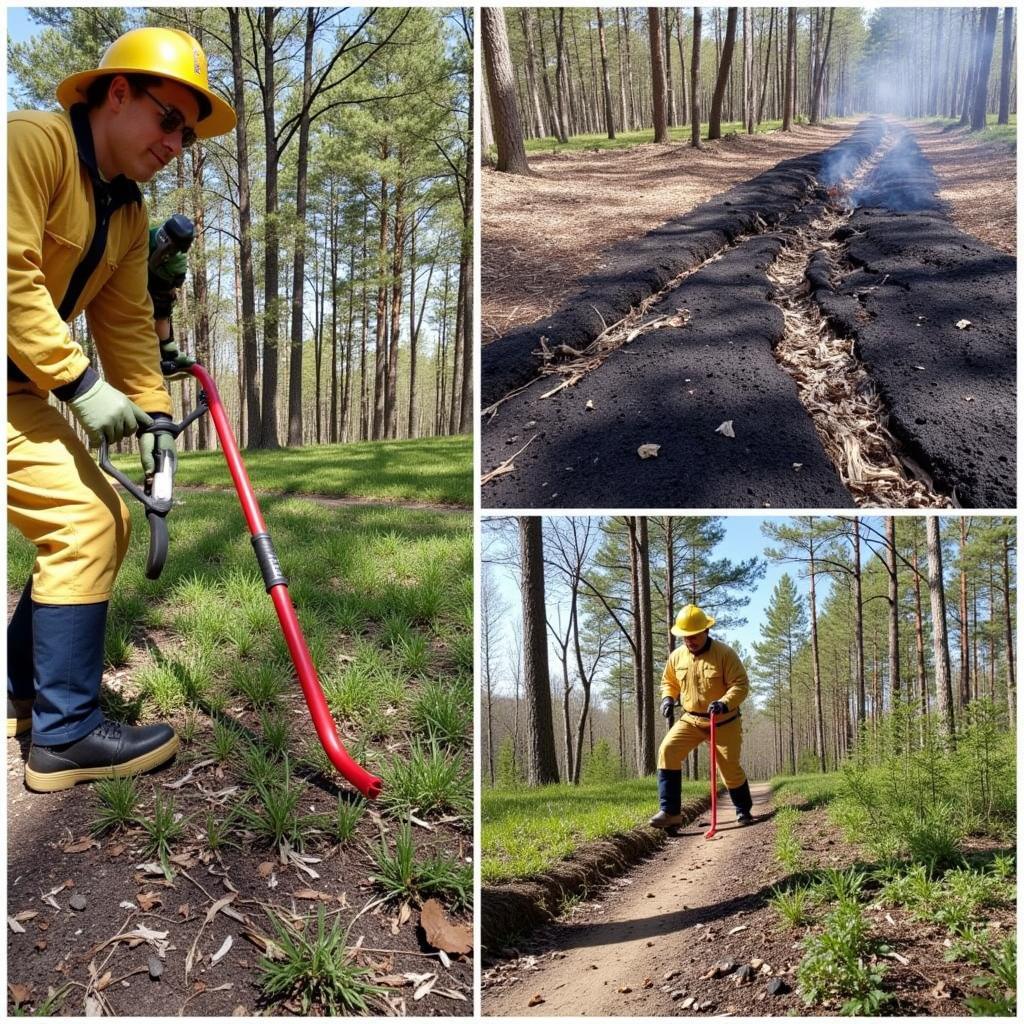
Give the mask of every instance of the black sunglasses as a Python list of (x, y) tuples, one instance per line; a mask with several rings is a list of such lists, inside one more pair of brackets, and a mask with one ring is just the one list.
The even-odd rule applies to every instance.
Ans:
[(141, 91), (155, 103), (159, 106), (163, 114), (159, 124), (162, 131), (168, 135), (180, 130), (181, 134), (181, 143), (183, 148), (189, 148), (196, 142), (197, 136), (194, 130), (185, 124), (185, 118), (181, 111), (176, 108), (167, 106), (145, 88)]

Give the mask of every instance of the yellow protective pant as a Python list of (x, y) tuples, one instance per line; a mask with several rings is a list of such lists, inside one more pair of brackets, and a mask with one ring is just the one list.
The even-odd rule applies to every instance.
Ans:
[(90, 454), (58, 411), (31, 384), (8, 391), (7, 459), (8, 521), (38, 548), (32, 576), (32, 599), (40, 604), (63, 605), (95, 603), (109, 600), (117, 573), (129, 545), (130, 517), (124, 504)]
[[(710, 739), (710, 725), (708, 721), (683, 714), (665, 736), (659, 748), (658, 769), (681, 770), (685, 758), (702, 743)], [(718, 772), (725, 786), (731, 790), (743, 785), (747, 778), (740, 764), (740, 757), (742, 742), (741, 719), (737, 716), (720, 727), (716, 724), (716, 751)]]

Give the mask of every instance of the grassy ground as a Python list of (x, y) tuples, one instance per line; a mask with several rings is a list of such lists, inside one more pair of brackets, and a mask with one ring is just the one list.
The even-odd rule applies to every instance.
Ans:
[[(258, 491), (435, 502), (473, 506), (472, 479), (466, 468), (472, 463), (472, 435), (306, 447), (243, 453), (251, 481)], [(233, 486), (222, 454), (218, 451), (181, 453), (176, 482), (182, 485)], [(133, 479), (141, 475), (138, 460), (133, 454), (114, 458), (115, 464)]]
[[(1016, 114), (1010, 114), (1008, 125), (997, 125), (997, 114), (988, 114), (986, 120), (986, 127), (980, 131), (971, 136), (980, 142), (1005, 143), (1009, 148), (1016, 148)], [(919, 123), (932, 125), (953, 126), (959, 125), (959, 119), (947, 118), (922, 118)]]
[[(490, 883), (530, 876), (540, 872), (590, 840), (627, 831), (646, 822), (657, 809), (657, 784), (653, 778), (575, 786), (565, 785), (508, 789), (482, 789), (482, 831), (481, 848), (482, 880)], [(683, 800), (707, 794), (707, 783), (683, 783)]]
[[(996, 815), (972, 815), (969, 829), (956, 821), (961, 812), (950, 809), (940, 818), (915, 819), (909, 792), (891, 806), (883, 786), (873, 788), (849, 770), (839, 774), (784, 777), (773, 780), (778, 811), (775, 816), (774, 858), (790, 875), (769, 900), (780, 929), (801, 934), (802, 957), (796, 971), (797, 990), (808, 1006), (838, 1008), (842, 1014), (877, 1015), (907, 1013), (908, 1000), (924, 997), (940, 1006), (977, 1016), (1013, 1016), (1016, 1010), (1016, 951), (1014, 906), (1016, 897), (1015, 829)], [(921, 994), (920, 977), (930, 982), (929, 991)], [(869, 774), (881, 778), (884, 767), (869, 769)], [(910, 957), (892, 954), (899, 947)]]
[[(312, 1011), (329, 1012), (397, 1012), (402, 971), (438, 973), (437, 991), (463, 993), (419, 1000), (420, 1012), (466, 1013), (471, 1005), (471, 964), (457, 958), (450, 973), (417, 935), (420, 905), (433, 896), (453, 918), (465, 921), (472, 908), (473, 541), (471, 512), (372, 506), (329, 507), (297, 496), (267, 495), (260, 501), (331, 711), (350, 753), (385, 780), (381, 801), (371, 808), (356, 800), (327, 761), (316, 738), (233, 491), (187, 493), (169, 517), (170, 553), (162, 577), (154, 583), (143, 576), (148, 529), (137, 502), (129, 500), (134, 536), (111, 603), (102, 702), (108, 714), (126, 721), (169, 720), (184, 744), (174, 767), (139, 780), (130, 793), (80, 785), (61, 814), (69, 834), (96, 833), (96, 856), (107, 864), (110, 849), (129, 847), (131, 863), (156, 860), (181, 890), (181, 864), (211, 864), (243, 891), (237, 902), (271, 956), (230, 957), (217, 967), (228, 971), (234, 991), (189, 1004), (192, 1013), (230, 1014), (237, 1004), (283, 1013)], [(262, 488), (380, 494), (374, 467), (398, 459), (389, 489), (413, 500), (462, 500), (470, 495), (469, 438), (362, 447), (333, 468), (323, 449), (260, 455), (247, 461)], [(108, 901), (116, 918), (135, 895), (128, 864), (102, 892), (90, 892), (90, 905)], [(30, 572), (35, 551), (11, 530), (8, 542), (9, 588), (15, 592)], [(358, 930), (369, 928), (367, 946), (390, 947), (389, 957), (346, 959), (347, 929), (364, 909)], [(214, 454), (184, 457), (182, 478), (214, 483), (224, 460)], [(176, 973), (193, 940), (194, 915), (176, 923), (167, 970)], [(93, 995), (119, 1014), (147, 1012), (136, 996), (116, 986)], [(18, 956), (42, 977), (47, 955), (33, 957), (31, 943)], [(30, 822), (36, 799), (16, 782), (15, 794)], [(315, 980), (316, 956), (338, 963), (340, 971)], [(49, 925), (50, 948), (74, 922), (62, 917)], [(320, 902), (320, 917), (292, 893), (303, 888)], [(192, 771), (196, 782), (169, 790), (163, 785)], [(428, 452), (435, 472), (417, 484)], [(43, 859), (61, 865), (59, 843)], [(31, 888), (30, 871), (11, 866)], [(74, 878), (79, 864), (56, 868)], [(103, 941), (95, 931), (77, 945)], [(167, 914), (149, 926), (166, 928)]]
[[(654, 143), (653, 128), (627, 132), (618, 132), (614, 140), (608, 139), (606, 133), (585, 134), (573, 136), (564, 144), (560, 143), (553, 137), (537, 138), (525, 140), (526, 153), (554, 153), (574, 151), (622, 149), (641, 144)], [(688, 142), (692, 136), (690, 126), (668, 128), (669, 140), (676, 142)], [(723, 122), (721, 128), (723, 136), (734, 133), (739, 134), (745, 132), (742, 122)], [(756, 127), (756, 133), (767, 133), (781, 128), (781, 120), (763, 122)], [(705, 122), (701, 129), (701, 139), (708, 140), (708, 126)]]

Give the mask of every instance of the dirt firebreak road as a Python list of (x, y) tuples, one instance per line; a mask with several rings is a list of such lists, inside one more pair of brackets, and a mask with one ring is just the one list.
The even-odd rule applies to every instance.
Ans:
[[(1015, 506), (1016, 260), (953, 227), (935, 194), (937, 180), (912, 136), (898, 124), (872, 118), (828, 151), (788, 160), (636, 240), (616, 245), (573, 300), (550, 317), (507, 334), (482, 351), (482, 501), (485, 508), (678, 507), (845, 507), (892, 502), (853, 494), (823, 445), (821, 418), (817, 428), (775, 353), (787, 329), (779, 286), (769, 275), (786, 249), (845, 205), (842, 223), (810, 248), (806, 269), (795, 286), (825, 318), (828, 329), (847, 338), (881, 404), (882, 423), (893, 436), (906, 476), (923, 479), (941, 501), (967, 508)], [(609, 352), (590, 347), (603, 331), (626, 318), (625, 343)], [(656, 458), (639, 457), (643, 445), (658, 445)]]
[[(716, 983), (700, 979), (707, 953), (733, 927), (743, 930), (744, 913), (758, 907), (758, 892), (772, 880), (772, 859), (765, 850), (770, 823), (762, 818), (749, 827), (736, 826), (728, 799), (720, 809), (718, 834), (711, 840), (704, 839), (708, 815), (689, 825), (631, 873), (610, 884), (599, 911), (588, 918), (555, 925), (538, 934), (547, 952), (530, 963), (519, 961), (488, 981), (483, 994), (483, 1014), (491, 1016), (671, 1016), (680, 1011), (680, 991), (695, 995), (698, 1002)], [(751, 785), (755, 816), (767, 813), (771, 787), (764, 783)]]

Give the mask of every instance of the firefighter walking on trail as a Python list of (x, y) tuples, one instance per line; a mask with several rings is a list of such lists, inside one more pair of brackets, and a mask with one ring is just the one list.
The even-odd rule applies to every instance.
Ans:
[(677, 701), (683, 712), (661, 743), (658, 756), (658, 775), (660, 810), (649, 823), (656, 828), (669, 829), (682, 824), (681, 807), (682, 767), (686, 757), (702, 743), (709, 740), (711, 714), (715, 715), (717, 765), (737, 812), (737, 823), (746, 825), (752, 822), (752, 799), (748, 782), (740, 763), (742, 736), (739, 706), (749, 693), (749, 680), (737, 654), (721, 641), (711, 638), (709, 631), (716, 621), (692, 603), (680, 612), (670, 632), (684, 643), (669, 655), (662, 678), (662, 714), (670, 719)]
[[(159, 364), (185, 365), (172, 342), (168, 317), (184, 268), (176, 265), (164, 279), (148, 271), (150, 227), (140, 187), (197, 140), (231, 131), (235, 112), (209, 87), (206, 56), (197, 41), (182, 31), (151, 27), (128, 32), (111, 43), (97, 68), (69, 76), (56, 88), (60, 112), (18, 111), (8, 118), (8, 519), (37, 550), (35, 564), (8, 627), (8, 736), (33, 730), (25, 780), (31, 790), (64, 790), (82, 781), (138, 773), (167, 762), (177, 750), (178, 738), (166, 723), (132, 727), (105, 720), (99, 704), (107, 613), (114, 581), (128, 547), (130, 523), (127, 509), (49, 395), (64, 403), (95, 446), (138, 435), (143, 472), (151, 476), (158, 457), (173, 459), (174, 433), (164, 428), (173, 407)], [(84, 311), (104, 372), (102, 379), (67, 326)]]

